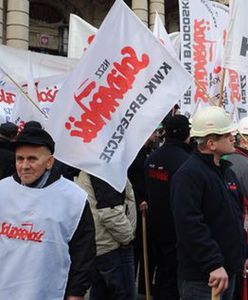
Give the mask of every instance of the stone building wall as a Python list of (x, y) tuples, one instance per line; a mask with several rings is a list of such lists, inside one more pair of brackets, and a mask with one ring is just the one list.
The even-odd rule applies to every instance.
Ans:
[[(0, 0), (0, 43), (4, 43), (11, 46), (25, 49), (29, 48), (36, 51), (48, 52), (54, 54), (66, 55), (68, 40), (68, 35), (69, 13), (75, 13), (97, 28), (99, 27), (114, 1), (115, 0), (55, 0), (51, 1), (47, 0)], [(167, 29), (168, 32), (179, 31), (179, 14), (177, 1), (165, 0), (127, 0), (126, 2), (132, 9), (135, 13), (149, 28), (153, 29), (156, 10), (158, 12)], [(228, 4), (229, 0), (219, 0), (220, 3)], [(167, 3), (175, 3), (170, 5)]]

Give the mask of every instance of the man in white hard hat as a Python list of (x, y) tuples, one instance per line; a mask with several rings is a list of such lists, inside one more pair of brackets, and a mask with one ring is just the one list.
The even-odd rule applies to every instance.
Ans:
[(222, 155), (234, 152), (234, 138), (232, 133), (234, 129), (231, 118), (220, 107), (209, 107), (200, 111), (193, 117), (191, 133), (197, 140), (197, 150), (182, 166), (175, 174), (172, 181), (171, 200), (172, 210), (174, 215), (177, 238), (179, 292), (182, 300), (210, 300), (212, 287), (216, 295), (221, 294), (221, 299), (228, 300), (232, 299), (236, 275), (243, 267), (245, 252), (245, 240), (242, 221), (242, 198), (236, 176), (230, 168), (230, 162), (221, 160)]
[(242, 192), (244, 196), (247, 200), (248, 202), (248, 117), (244, 117), (246, 118), (241, 119), (238, 125), (238, 145), (235, 149), (235, 152), (230, 155), (228, 155), (227, 159), (231, 162), (233, 163), (232, 168), (240, 182)]
[[(241, 190), (244, 197), (244, 211), (243, 209), (244, 227), (247, 233), (248, 231), (248, 116), (239, 121), (238, 127), (237, 144), (235, 148), (235, 152), (224, 157), (232, 163), (231, 169), (233, 170), (239, 181)], [(242, 275), (243, 272), (241, 272), (237, 283), (235, 291), (235, 295), (237, 299), (241, 299), (242, 291), (243, 280)], [(248, 266), (248, 259), (245, 265), (246, 269)]]

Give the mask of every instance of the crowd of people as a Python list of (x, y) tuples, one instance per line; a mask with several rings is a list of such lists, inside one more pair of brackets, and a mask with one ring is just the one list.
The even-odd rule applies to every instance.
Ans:
[(86, 292), (90, 290), (89, 300), (137, 300), (136, 281), (140, 293), (145, 294), (142, 241), (142, 227), (141, 214), (147, 214), (147, 235), (151, 293), (154, 300), (211, 300), (212, 293), (224, 300), (242, 300), (242, 276), (247, 264), (246, 241), (248, 197), (248, 117), (241, 120), (237, 129), (222, 108), (212, 106), (197, 111), (191, 122), (184, 116), (173, 111), (162, 123), (140, 150), (128, 171), (128, 178), (125, 190), (121, 193), (99, 178), (58, 161), (54, 158), (55, 144), (51, 136), (35, 121), (28, 122), (20, 133), (17, 126), (9, 122), (0, 125), (0, 258), (1, 262), (0, 279), (0, 299), (23, 300), (84, 300)]

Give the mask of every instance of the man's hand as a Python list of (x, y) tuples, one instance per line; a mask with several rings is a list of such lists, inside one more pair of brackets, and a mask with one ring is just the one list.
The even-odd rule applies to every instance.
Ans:
[(67, 295), (66, 300), (84, 300), (84, 297), (74, 296), (68, 296)]
[(248, 268), (248, 259), (246, 259), (244, 265), (244, 272), (247, 272)]
[(148, 209), (148, 205), (146, 201), (144, 201), (140, 203), (139, 206), (139, 211), (141, 211), (141, 212)]
[(224, 268), (222, 267), (219, 268), (215, 270), (210, 273), (209, 280), (208, 284), (210, 287), (215, 289), (215, 295), (217, 296), (225, 291), (228, 287), (228, 276)]

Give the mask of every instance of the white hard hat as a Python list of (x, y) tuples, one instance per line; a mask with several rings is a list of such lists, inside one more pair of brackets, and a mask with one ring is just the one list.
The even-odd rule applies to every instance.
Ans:
[(248, 135), (248, 117), (246, 117), (244, 118), (239, 121), (238, 128), (238, 132), (245, 135)]
[(217, 134), (221, 135), (224, 134), (229, 133), (235, 130), (236, 128), (229, 114), (226, 113), (222, 108), (215, 106), (209, 106), (196, 113), (192, 120), (191, 136), (194, 137), (202, 137), (206, 136), (210, 134)]

